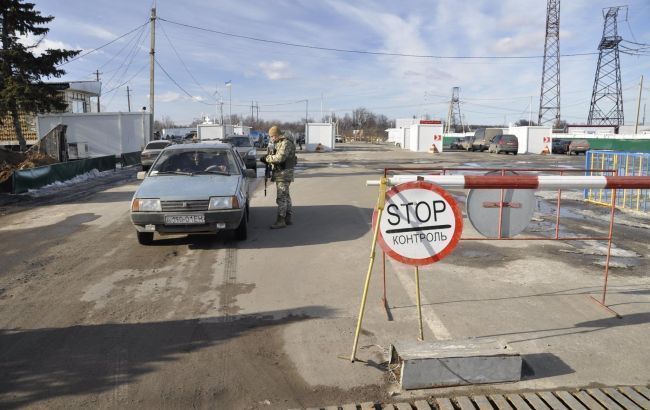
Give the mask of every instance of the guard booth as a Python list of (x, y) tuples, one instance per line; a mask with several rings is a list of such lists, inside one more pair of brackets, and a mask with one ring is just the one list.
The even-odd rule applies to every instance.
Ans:
[(547, 146), (550, 153), (551, 147), (552, 128), (543, 126), (512, 126), (506, 131), (503, 132), (514, 135), (518, 138), (518, 154), (524, 154), (528, 153), (535, 154), (541, 154)]
[[(434, 136), (442, 136), (443, 126), (439, 122), (438, 124), (434, 123), (431, 124), (427, 123), (421, 123), (419, 124), (414, 124), (409, 127), (408, 141), (405, 140), (405, 147), (411, 151), (416, 152), (429, 152), (429, 151), (434, 143)], [(441, 153), (442, 149), (442, 137), (440, 137), (438, 149)]]
[(307, 123), (305, 129), (305, 133), (306, 151), (315, 151), (320, 148), (323, 151), (332, 151), (335, 147), (335, 135), (334, 124), (330, 123)]

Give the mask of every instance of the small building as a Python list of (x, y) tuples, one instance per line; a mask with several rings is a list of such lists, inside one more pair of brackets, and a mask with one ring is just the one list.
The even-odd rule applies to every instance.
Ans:
[[(101, 82), (97, 81), (78, 81), (74, 82), (63, 82), (45, 83), (61, 92), (67, 105), (65, 110), (59, 113), (83, 113), (98, 112), (99, 100), (101, 93)], [(38, 140), (36, 115), (20, 112), (19, 117), (24, 137), (28, 145), (35, 144)], [(19, 143), (16, 137), (12, 119), (10, 115), (4, 118), (0, 124), (0, 145), (11, 146), (17, 146)]]
[(306, 140), (306, 147), (307, 151), (315, 151), (321, 147), (320, 150), (327, 151), (332, 151), (335, 147), (335, 135), (334, 124), (330, 123), (308, 123), (305, 130)]

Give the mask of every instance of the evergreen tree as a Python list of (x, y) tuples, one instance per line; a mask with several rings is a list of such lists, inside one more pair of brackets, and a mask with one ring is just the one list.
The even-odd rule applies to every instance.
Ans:
[(53, 20), (54, 16), (42, 16), (33, 3), (26, 3), (21, 0), (0, 0), (0, 35), (2, 46), (0, 57), (0, 122), (10, 114), (21, 151), (26, 150), (26, 143), (19, 119), (19, 112), (31, 113), (48, 112), (55, 110), (64, 110), (66, 105), (60, 92), (42, 81), (43, 77), (61, 77), (66, 72), (56, 66), (78, 54), (79, 50), (49, 49), (39, 55), (34, 54), (35, 48), (39, 45), (40, 41), (33, 45), (24, 45), (19, 42), (19, 36), (44, 36), (49, 32), (49, 28), (42, 26)]

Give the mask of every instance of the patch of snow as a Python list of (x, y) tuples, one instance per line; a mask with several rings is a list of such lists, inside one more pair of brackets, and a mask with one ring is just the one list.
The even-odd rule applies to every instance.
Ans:
[(114, 174), (114, 170), (110, 170), (101, 172), (96, 169), (94, 169), (86, 173), (78, 175), (71, 179), (64, 181), (57, 181), (53, 183), (37, 189), (32, 189), (28, 190), (27, 195), (34, 197), (38, 197), (52, 193), (64, 188), (91, 180)]

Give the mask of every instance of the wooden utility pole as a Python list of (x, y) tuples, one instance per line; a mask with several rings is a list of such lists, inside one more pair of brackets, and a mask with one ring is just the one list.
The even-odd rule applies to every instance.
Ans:
[(150, 26), (151, 31), (150, 38), (150, 90), (149, 94), (150, 106), (150, 127), (149, 140), (153, 140), (154, 126), (154, 94), (155, 58), (155, 31), (156, 11), (155, 7), (151, 9)]
[(128, 84), (126, 88), (127, 98), (128, 108), (128, 112), (131, 112), (130, 94), (130, 90)]
[[(99, 112), (101, 111), (100, 106), (100, 95), (99, 95), (98, 94), (97, 101), (97, 112)], [(96, 81), (99, 82), (100, 80), (100, 74), (99, 70), (96, 70), (95, 75), (96, 73)], [(100, 88), (100, 93), (101, 95), (101, 90)]]
[(642, 96), (643, 82), (643, 75), (641, 75), (639, 89), (636, 117), (635, 125), (635, 129), (634, 133), (636, 134), (638, 133), (638, 129), (640, 112), (641, 100)]

